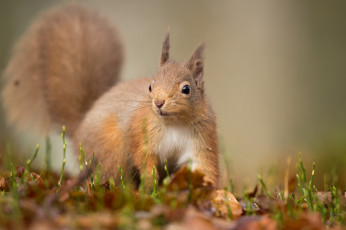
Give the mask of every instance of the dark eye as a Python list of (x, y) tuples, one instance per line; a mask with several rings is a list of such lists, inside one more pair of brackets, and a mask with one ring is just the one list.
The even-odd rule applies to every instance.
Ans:
[(151, 85), (149, 85), (149, 90), (151, 93)]
[(189, 94), (190, 93), (190, 89), (189, 85), (185, 85), (182, 89), (181, 93), (182, 92), (184, 94)]

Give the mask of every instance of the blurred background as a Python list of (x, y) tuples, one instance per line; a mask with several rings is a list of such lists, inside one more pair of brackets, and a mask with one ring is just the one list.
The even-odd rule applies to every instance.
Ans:
[[(188, 1), (179, 0), (173, 1), (99, 1), (83, 0), (78, 2), (98, 11), (116, 26), (125, 44), (126, 61), (122, 75), (124, 80), (144, 77), (155, 72), (158, 67), (161, 44), (164, 36), (169, 26), (171, 33), (171, 57), (181, 61), (186, 60), (201, 41), (207, 42), (205, 69), (205, 83), (208, 95), (217, 113), (219, 132), (222, 148), (222, 163), (226, 162), (227, 166), (223, 172), (233, 179), (238, 187), (253, 186), (259, 172), (265, 177), (272, 175), (282, 176), (288, 156), (292, 158), (291, 171), (293, 175), (296, 162), (300, 151), (308, 171), (312, 162), (316, 162), (317, 183), (320, 188), (325, 180), (330, 180), (325, 175), (336, 175), (340, 183), (345, 189), (346, 141), (346, 1), (204, 1), (200, 0)], [(60, 4), (65, 1), (30, 0), (32, 1), (2, 1), (0, 11), (0, 73), (5, 69), (14, 45), (37, 15), (46, 8)], [(5, 125), (4, 112), (0, 113), (0, 154), (13, 153), (32, 155), (36, 144), (43, 141), (29, 133), (15, 133), (12, 128)], [(61, 142), (57, 134), (53, 142), (54, 160), (58, 169), (61, 164)], [(22, 160), (27, 158), (12, 154), (12, 160)]]

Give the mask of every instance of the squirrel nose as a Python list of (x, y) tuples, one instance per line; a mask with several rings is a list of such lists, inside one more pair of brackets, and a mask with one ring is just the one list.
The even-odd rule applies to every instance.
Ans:
[(154, 104), (155, 102), (155, 104), (159, 109), (164, 105), (165, 101), (166, 100), (161, 100), (155, 99)]

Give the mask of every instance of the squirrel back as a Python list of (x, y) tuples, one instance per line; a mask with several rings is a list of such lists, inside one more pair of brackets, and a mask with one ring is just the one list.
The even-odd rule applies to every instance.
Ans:
[(35, 129), (40, 132), (47, 133), (57, 125), (66, 125), (67, 134), (72, 134), (94, 102), (99, 97), (119, 80), (119, 75), (123, 60), (123, 46), (115, 29), (104, 19), (96, 13), (78, 5), (65, 5), (48, 11), (41, 15), (31, 26), (25, 35), (16, 46), (14, 53), (5, 71), (6, 83), (2, 93), (3, 103), (9, 124), (13, 124), (19, 129), (29, 128), (31, 130)]

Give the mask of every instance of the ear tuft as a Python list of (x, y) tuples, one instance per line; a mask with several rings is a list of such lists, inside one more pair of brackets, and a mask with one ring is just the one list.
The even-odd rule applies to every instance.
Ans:
[(203, 88), (203, 77), (204, 63), (204, 59), (203, 52), (204, 54), (205, 44), (203, 43), (201, 43), (196, 49), (191, 57), (187, 63), (187, 68), (191, 70), (192, 72), (198, 88)]
[(168, 31), (165, 37), (162, 47), (162, 49), (160, 61), (160, 66), (164, 65), (167, 61), (169, 58), (169, 51), (170, 47), (169, 40), (169, 31)]
[(196, 60), (200, 59), (198, 60), (203, 60), (204, 58), (203, 54), (204, 52), (205, 47), (205, 43), (201, 43), (195, 50), (192, 56), (191, 55), (190, 61)]

